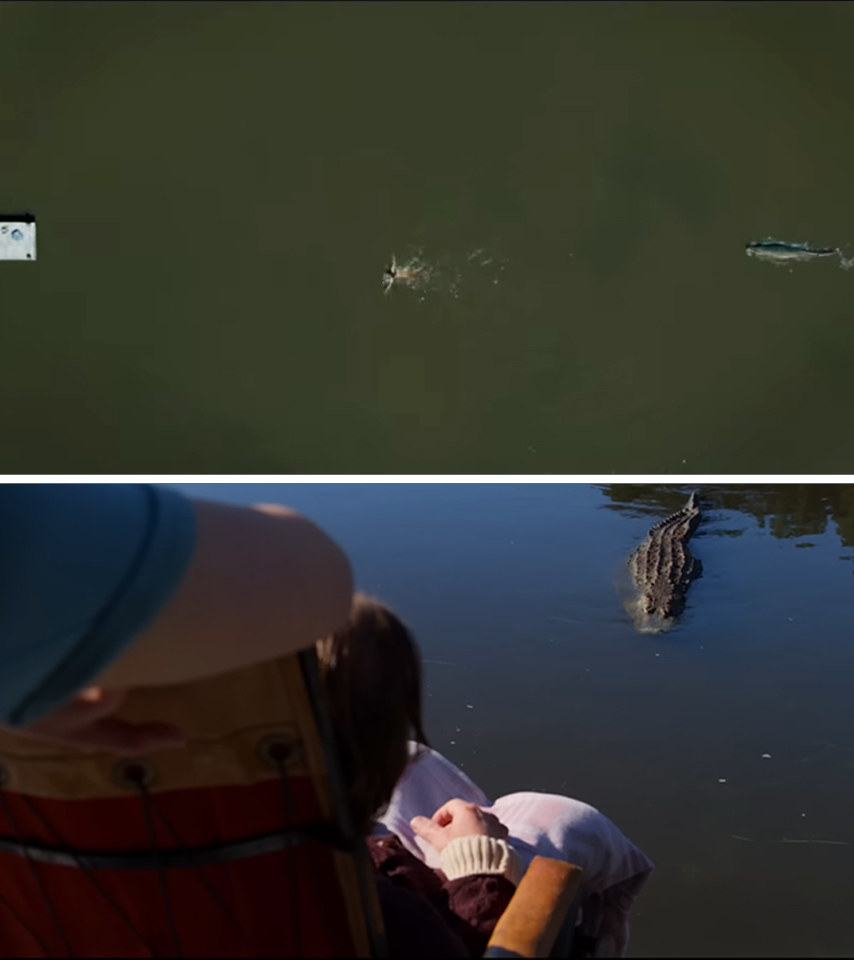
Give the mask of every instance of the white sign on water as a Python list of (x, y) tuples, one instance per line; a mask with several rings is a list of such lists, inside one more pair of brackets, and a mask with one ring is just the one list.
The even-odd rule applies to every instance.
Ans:
[(0, 260), (27, 260), (36, 261), (36, 227), (35, 218), (29, 215), (0, 215)]

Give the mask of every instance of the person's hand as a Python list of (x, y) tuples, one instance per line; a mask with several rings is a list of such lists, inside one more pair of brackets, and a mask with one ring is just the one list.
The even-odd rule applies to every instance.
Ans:
[(437, 810), (431, 818), (417, 816), (412, 819), (410, 824), (415, 834), (430, 843), (440, 853), (451, 841), (460, 837), (476, 835), (489, 836), (499, 839), (507, 839), (509, 830), (492, 814), (484, 811), (475, 804), (455, 798), (450, 800)]
[(134, 723), (111, 716), (124, 700), (128, 691), (121, 689), (105, 689), (101, 687), (90, 687), (81, 691), (70, 701), (57, 708), (39, 720), (25, 727), (11, 728), (17, 735), (50, 742), (54, 742), (87, 750), (102, 750), (121, 755), (136, 755), (183, 746), (186, 742), (183, 732), (176, 725), (157, 722)]

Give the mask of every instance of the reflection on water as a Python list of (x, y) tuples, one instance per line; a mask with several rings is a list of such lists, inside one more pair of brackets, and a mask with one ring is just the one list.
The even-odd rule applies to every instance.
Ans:
[(632, 956), (845, 956), (852, 943), (847, 913), (854, 835), (850, 814), (854, 801), (854, 677), (852, 551), (854, 486), (720, 485), (700, 488), (704, 517), (691, 542), (705, 574), (691, 585), (688, 605), (671, 632), (640, 636), (614, 593), (614, 577), (655, 520), (682, 508), (691, 488), (676, 485), (476, 484), (186, 485), (195, 492), (245, 503), (280, 500), (316, 517), (344, 546), (353, 559), (358, 586), (389, 601), (413, 627), (425, 659), (427, 732), (434, 744), (493, 796), (526, 788), (569, 794), (603, 809), (657, 864), (633, 921)]
[[(772, 536), (779, 538), (800, 538), (811, 534), (822, 535), (831, 524), (844, 546), (854, 546), (854, 487), (847, 484), (764, 484), (760, 485), (734, 484), (729, 485), (707, 484), (702, 487), (702, 502), (712, 509), (735, 511), (754, 518), (761, 529), (767, 529)], [(662, 485), (615, 484), (603, 485), (603, 492), (609, 497), (611, 508), (644, 515), (660, 510), (674, 509), (690, 487)], [(740, 536), (747, 528), (716, 530), (714, 535)]]

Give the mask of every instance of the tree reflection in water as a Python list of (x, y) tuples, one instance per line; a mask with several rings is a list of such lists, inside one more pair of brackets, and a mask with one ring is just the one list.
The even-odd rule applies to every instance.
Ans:
[[(719, 509), (738, 511), (755, 518), (759, 526), (778, 538), (792, 538), (824, 534), (832, 523), (843, 545), (847, 547), (854, 546), (854, 484), (788, 484), (772, 483), (759, 485), (741, 484), (705, 484), (697, 486), (704, 512)], [(663, 517), (679, 509), (693, 487), (673, 484), (617, 484), (601, 484), (602, 492), (612, 501), (607, 505), (613, 509), (630, 511), (636, 515)], [(718, 531), (736, 537), (742, 534), (741, 530)]]

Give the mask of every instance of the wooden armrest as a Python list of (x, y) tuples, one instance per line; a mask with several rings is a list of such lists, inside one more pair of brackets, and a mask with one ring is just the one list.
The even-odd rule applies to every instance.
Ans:
[(580, 886), (582, 869), (566, 862), (536, 855), (518, 886), (509, 904), (497, 923), (488, 944), (484, 957), (510, 957), (543, 958), (548, 957)]

